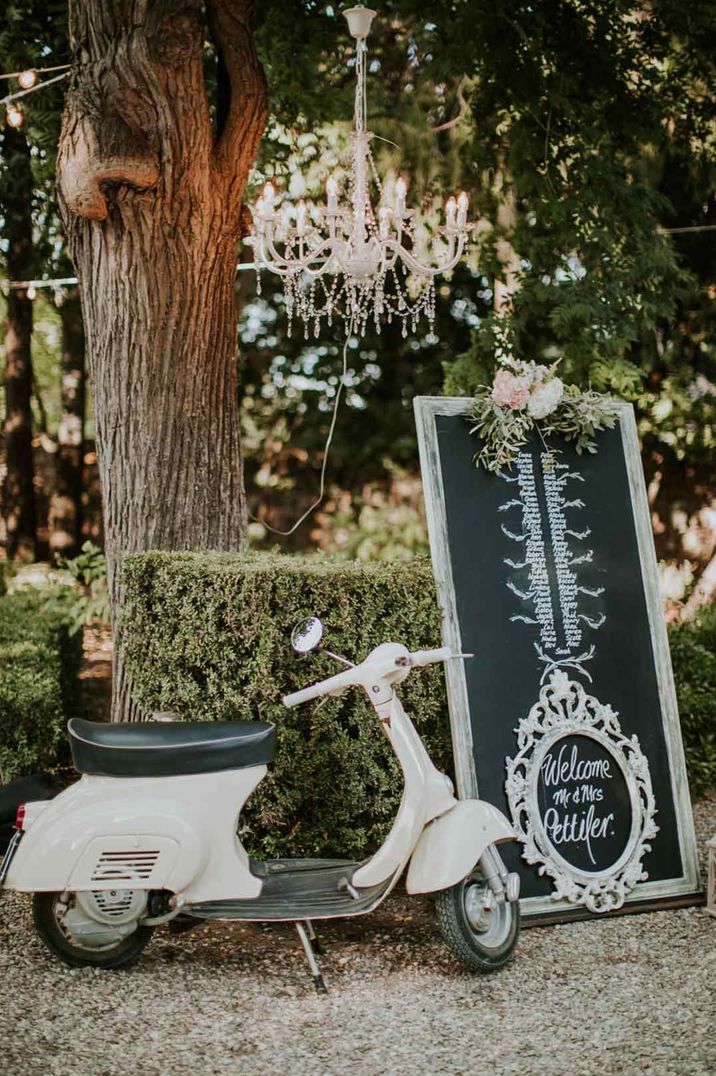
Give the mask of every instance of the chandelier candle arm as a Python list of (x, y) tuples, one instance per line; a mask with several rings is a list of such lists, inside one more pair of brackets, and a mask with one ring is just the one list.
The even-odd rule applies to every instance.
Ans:
[[(465, 192), (447, 199), (444, 224), (435, 235), (448, 242), (438, 258), (423, 254), (416, 244), (415, 214), (407, 205), (408, 182), (402, 174), (396, 178), (392, 199), (386, 199), (371, 151), (372, 134), (367, 128), (367, 38), (375, 12), (359, 6), (344, 12), (356, 46), (356, 86), (348, 179), (343, 202), (337, 175), (327, 176), (325, 208), (318, 212), (318, 225), (309, 220), (306, 205), (299, 200), (294, 214), (286, 200), (277, 208), (278, 197), (272, 182), (267, 182), (253, 211), (255, 258), (258, 272), (264, 267), (283, 279), (290, 334), (292, 318), (296, 315), (318, 335), (321, 318), (342, 317), (359, 336), (365, 332), (370, 319), (379, 330), (383, 319), (400, 319), (405, 337), (409, 323), (413, 331), (424, 314), (432, 326), (435, 310), (434, 278), (453, 269), (464, 255), (472, 225), (468, 223), (468, 197)], [(370, 197), (374, 185), (378, 191), (378, 205), (374, 207)]]

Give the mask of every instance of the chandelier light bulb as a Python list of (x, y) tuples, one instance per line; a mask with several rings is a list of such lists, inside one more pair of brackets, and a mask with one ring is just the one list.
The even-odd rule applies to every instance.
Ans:
[(26, 291), (26, 295), (27, 299), (31, 300), (31, 301), (35, 299), (37, 295), (36, 287), (32, 284), (30, 284)]
[(21, 108), (11, 103), (7, 106), (6, 115), (6, 122), (9, 127), (17, 129), (21, 127), (24, 121), (24, 114)]
[(301, 200), (297, 203), (296, 214), (296, 233), (300, 237), (306, 234), (307, 212), (305, 202)]
[(18, 76), (18, 83), (22, 89), (30, 89), (37, 83), (37, 72), (31, 68), (22, 72)]
[(399, 217), (403, 217), (405, 213), (406, 203), (407, 184), (404, 178), (401, 175), (397, 180), (395, 185), (396, 205), (396, 215)]
[(396, 178), (392, 198), (386, 195), (371, 150), (372, 133), (367, 128), (366, 82), (368, 69), (366, 40), (375, 12), (358, 6), (344, 12), (355, 44), (355, 67), (356, 79), (351, 154), (341, 198), (336, 176), (330, 173), (325, 180), (326, 210), (312, 222), (303, 201), (297, 202), (294, 226), (282, 200), (282, 213), (274, 212), (275, 190), (269, 181), (254, 209), (254, 250), (260, 291), (260, 269), (265, 268), (283, 278), (289, 335), (294, 316), (301, 319), (306, 329), (318, 337), (322, 318), (331, 325), (334, 317), (343, 317), (352, 333), (363, 335), (370, 319), (379, 331), (382, 322), (402, 321), (403, 337), (425, 316), (432, 326), (435, 314), (435, 277), (450, 271), (464, 255), (471, 227), (467, 221), (468, 195), (448, 199), (444, 227), (433, 227), (433, 242), (423, 254), (424, 243), (416, 247), (416, 238), (424, 230), (417, 228), (414, 212), (407, 209), (407, 180), (403, 175)]

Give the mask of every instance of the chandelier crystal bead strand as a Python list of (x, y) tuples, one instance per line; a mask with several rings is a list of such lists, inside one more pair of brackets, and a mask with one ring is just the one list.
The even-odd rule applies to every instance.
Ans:
[[(283, 278), (289, 335), (293, 318), (300, 317), (307, 333), (312, 329), (316, 337), (323, 318), (331, 325), (334, 317), (343, 318), (355, 334), (363, 335), (370, 319), (380, 331), (381, 319), (402, 321), (403, 336), (416, 329), (419, 318), (425, 314), (432, 329), (435, 313), (435, 277), (452, 269), (463, 256), (471, 227), (467, 219), (468, 197), (465, 192), (446, 201), (444, 222), (436, 233), (441, 249), (437, 258), (424, 257), (416, 247), (415, 213), (406, 207), (407, 185), (402, 175), (396, 180), (393, 201), (387, 201), (370, 147), (373, 134), (366, 128), (366, 41), (375, 12), (361, 6), (344, 11), (350, 33), (356, 42), (356, 91), (349, 174), (345, 201), (341, 201), (338, 180), (332, 175), (326, 180), (326, 202), (315, 224), (303, 200), (294, 207), (284, 201), (279, 212), (274, 184), (267, 182), (254, 209), (254, 245), (257, 273), (265, 268)], [(371, 199), (372, 187), (377, 188), (377, 210)]]

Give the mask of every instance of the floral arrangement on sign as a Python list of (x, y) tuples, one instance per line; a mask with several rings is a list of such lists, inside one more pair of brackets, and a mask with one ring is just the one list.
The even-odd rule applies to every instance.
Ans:
[(470, 413), (474, 423), (470, 432), (479, 436), (483, 442), (482, 448), (475, 454), (475, 464), (495, 473), (510, 469), (531, 432), (536, 429), (543, 440), (555, 434), (573, 443), (578, 453), (596, 451), (595, 432), (616, 425), (616, 415), (610, 399), (592, 390), (583, 391), (573, 385), (566, 385), (556, 374), (558, 363), (548, 366), (502, 354), (491, 386), (480, 389), (476, 395)]

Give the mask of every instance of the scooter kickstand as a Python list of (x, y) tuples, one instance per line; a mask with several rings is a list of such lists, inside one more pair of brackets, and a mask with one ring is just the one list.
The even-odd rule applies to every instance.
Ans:
[(306, 928), (314, 953), (318, 956), (323, 955), (325, 951), (311, 920), (306, 920), (305, 923)]
[(316, 989), (320, 993), (327, 994), (327, 987), (316, 958), (316, 954), (312, 943), (311, 936), (315, 937), (312, 925), (309, 920), (301, 922), (296, 922), (295, 925), (308, 962)]

